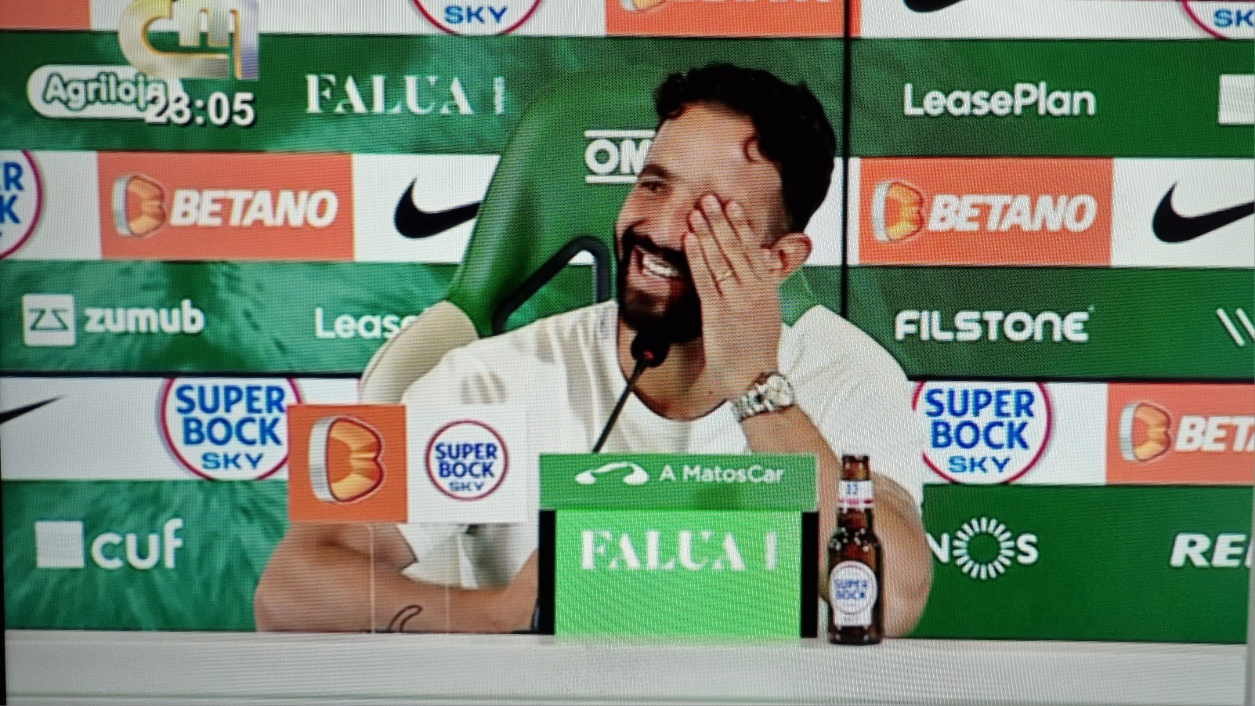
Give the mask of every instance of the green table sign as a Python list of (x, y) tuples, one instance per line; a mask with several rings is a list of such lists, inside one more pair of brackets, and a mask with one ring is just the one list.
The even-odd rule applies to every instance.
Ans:
[(560, 635), (794, 638), (813, 634), (815, 627), (815, 567), (816, 534), (814, 458), (802, 455), (672, 455), (652, 454), (541, 455), (541, 630)]

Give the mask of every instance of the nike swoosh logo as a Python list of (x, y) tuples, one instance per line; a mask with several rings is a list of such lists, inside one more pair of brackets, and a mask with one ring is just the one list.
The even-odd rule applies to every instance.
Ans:
[(0, 413), (0, 424), (3, 424), (55, 401), (61, 398), (57, 397), (1, 412)]
[(1159, 203), (1152, 220), (1152, 230), (1159, 240), (1166, 243), (1180, 243), (1189, 241), (1242, 219), (1255, 213), (1255, 202), (1243, 204), (1209, 213), (1192, 216), (1183, 216), (1177, 213), (1172, 205), (1172, 198), (1176, 185), (1174, 184)]
[(442, 211), (431, 212), (420, 209), (414, 205), (411, 194), (417, 180), (415, 179), (403, 193), (397, 205), (394, 215), (394, 226), (399, 233), (408, 238), (420, 239), (431, 237), (470, 220), (476, 216), (480, 204), (477, 202)]
[(913, 11), (926, 13), (944, 9), (959, 2), (961, 0), (904, 0), (907, 8)]

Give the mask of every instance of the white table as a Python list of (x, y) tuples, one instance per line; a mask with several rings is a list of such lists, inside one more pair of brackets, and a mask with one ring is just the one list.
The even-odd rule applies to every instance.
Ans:
[(289, 703), (431, 701), (534, 701), (551, 698), (573, 702), (605, 701), (655, 703), (695, 700), (710, 703), (765, 701), (782, 703), (939, 701), (1015, 703), (1242, 704), (1246, 666), (1246, 646), (1064, 642), (897, 640), (873, 647), (835, 647), (820, 639), (751, 644), (568, 640), (531, 636), (405, 635), (279, 635), (273, 634), (7, 631), (6, 640), (9, 703), (171, 703), (180, 698), (193, 703), (220, 703), (230, 699)]

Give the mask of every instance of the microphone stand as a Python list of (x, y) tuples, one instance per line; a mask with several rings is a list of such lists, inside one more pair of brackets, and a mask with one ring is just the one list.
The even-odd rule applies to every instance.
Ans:
[(598, 453), (607, 439), (609, 434), (641, 375), (646, 369), (661, 365), (669, 352), (670, 342), (656, 334), (650, 335), (638, 333), (631, 345), (631, 352), (636, 364), (623, 392), (618, 399), (599, 438), (593, 448), (591, 453)]

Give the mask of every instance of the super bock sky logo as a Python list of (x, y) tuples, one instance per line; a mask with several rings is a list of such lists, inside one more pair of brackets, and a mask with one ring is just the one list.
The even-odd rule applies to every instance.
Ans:
[(204, 478), (218, 480), (255, 480), (270, 476), (286, 464), (288, 455), (287, 406), (301, 401), (294, 381), (287, 379), (177, 378), (169, 380), (159, 396), (158, 414), (167, 446), (173, 456), (190, 471)]
[(1045, 387), (1038, 383), (949, 382), (931, 381), (917, 385), (912, 407), (928, 426), (928, 442), (924, 451), (924, 462), (939, 476), (954, 483), (977, 484), (1008, 483), (1024, 475), (1037, 463), (1049, 442), (1052, 420), (1052, 411)]
[(38, 221), (42, 207), (42, 186), (37, 168), (31, 155), (26, 151), (7, 150), (0, 152), (0, 259), (20, 248), (32, 233)]
[(462, 35), (492, 35), (512, 32), (528, 20), (540, 4), (540, 0), (494, 0), (484, 3), (465, 2), (465, 0), (414, 0), (415, 5), (425, 18), (445, 32)]

